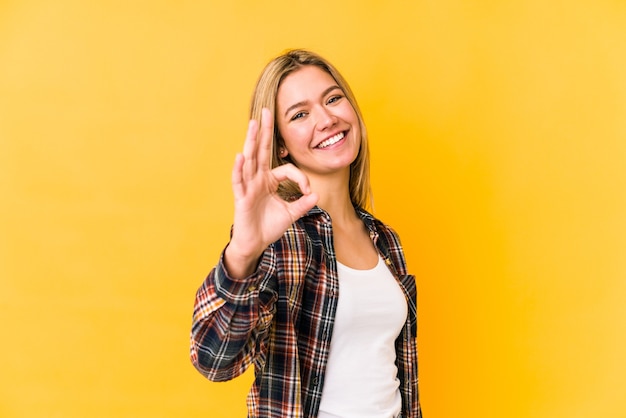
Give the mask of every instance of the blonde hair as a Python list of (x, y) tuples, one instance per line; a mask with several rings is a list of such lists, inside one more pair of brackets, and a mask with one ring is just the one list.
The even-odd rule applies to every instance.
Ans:
[[(276, 114), (276, 99), (279, 87), (286, 76), (305, 66), (316, 66), (330, 75), (342, 90), (357, 115), (361, 132), (360, 149), (355, 161), (351, 164), (350, 169), (349, 191), (352, 204), (358, 207), (365, 208), (371, 207), (371, 192), (369, 162), (369, 150), (366, 127), (355, 97), (346, 81), (332, 64), (317, 54), (304, 50), (289, 50), (270, 61), (263, 70), (258, 80), (252, 97), (250, 109), (250, 118), (260, 120), (262, 108), (267, 108)], [(279, 149), (282, 143), (282, 139), (278, 130), (275, 117), (271, 156), (271, 168), (291, 162), (290, 157), (282, 158)], [(281, 183), (278, 192), (283, 199), (290, 200), (297, 198), (302, 194), (298, 186), (293, 182), (288, 181)]]

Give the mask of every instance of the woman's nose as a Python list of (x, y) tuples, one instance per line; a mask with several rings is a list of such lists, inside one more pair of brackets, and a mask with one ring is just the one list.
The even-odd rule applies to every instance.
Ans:
[(329, 128), (335, 125), (337, 121), (337, 117), (333, 113), (327, 109), (321, 106), (317, 113), (317, 121), (316, 125), (318, 130), (324, 130)]

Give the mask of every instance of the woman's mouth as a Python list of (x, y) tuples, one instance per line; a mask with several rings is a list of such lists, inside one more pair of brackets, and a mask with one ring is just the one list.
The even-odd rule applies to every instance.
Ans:
[(339, 133), (323, 141), (314, 148), (322, 149), (330, 146), (337, 143), (345, 137), (345, 132), (339, 132)]

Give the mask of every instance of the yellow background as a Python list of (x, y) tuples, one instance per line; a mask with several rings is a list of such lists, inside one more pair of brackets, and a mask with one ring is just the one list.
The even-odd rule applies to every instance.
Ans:
[(411, 271), (418, 276), (421, 394), (426, 418), (486, 417), (531, 418), (584, 417), (620, 418), (626, 416), (626, 5), (622, 0), (432, 1), (207, 1), (153, 1), (5, 0), (0, 3), (0, 310), (3, 337), (0, 346), (0, 417), (243, 417), (250, 375), (222, 384), (206, 382), (188, 361), (188, 336), (194, 294), (227, 240), (231, 217), (230, 167), (246, 132), (248, 99), (257, 76), (265, 62), (288, 47), (306, 47), (319, 52), (337, 65), (354, 88), (370, 130), (376, 214), (401, 232)]

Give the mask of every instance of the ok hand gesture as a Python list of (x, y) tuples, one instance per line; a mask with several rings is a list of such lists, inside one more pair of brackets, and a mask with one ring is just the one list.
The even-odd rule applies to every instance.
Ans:
[[(305, 174), (292, 164), (285, 164), (270, 170), (271, 150), (274, 129), (273, 116), (268, 109), (263, 109), (260, 126), (256, 120), (250, 121), (242, 154), (237, 154), (232, 173), (232, 183), (235, 207), (233, 233), (225, 254), (226, 269), (233, 278), (244, 278), (255, 270), (259, 258), (268, 245), (280, 238), (290, 225), (302, 216), (317, 203), (318, 196), (310, 191), (309, 181)], [(298, 184), (304, 195), (292, 203), (284, 200), (277, 194), (279, 183), (288, 179)]]

